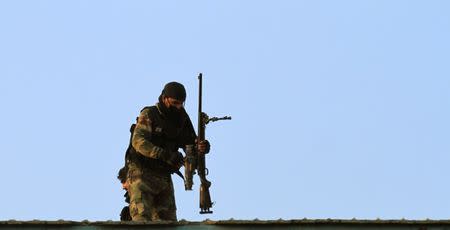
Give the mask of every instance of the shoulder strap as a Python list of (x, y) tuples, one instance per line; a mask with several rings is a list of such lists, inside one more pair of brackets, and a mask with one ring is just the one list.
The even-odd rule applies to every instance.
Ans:
[(163, 120), (162, 116), (157, 106), (156, 105), (154, 106), (146, 107), (148, 110), (148, 115), (150, 119), (152, 122), (152, 128), (155, 132), (157, 127), (161, 128), (164, 128), (164, 124), (165, 124)]
[(157, 106), (149, 106), (151, 107), (146, 107), (143, 109), (148, 109), (148, 114), (150, 118), (151, 119), (153, 120), (158, 119), (159, 121), (160, 117), (159, 111), (157, 107)]

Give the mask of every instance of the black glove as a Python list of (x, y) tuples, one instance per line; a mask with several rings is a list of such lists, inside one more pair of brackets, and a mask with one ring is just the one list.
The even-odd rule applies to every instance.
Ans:
[(168, 152), (167, 157), (166, 163), (173, 167), (173, 168), (177, 170), (181, 168), (181, 167), (184, 163), (184, 159), (183, 155), (179, 152), (178, 151), (174, 151), (172, 152)]

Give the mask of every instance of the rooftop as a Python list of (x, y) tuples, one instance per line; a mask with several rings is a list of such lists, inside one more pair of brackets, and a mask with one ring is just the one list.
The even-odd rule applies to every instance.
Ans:
[(340, 219), (318, 219), (270, 220), (231, 220), (221, 220), (217, 221), (211, 220), (207, 220), (199, 222), (193, 222), (182, 220), (175, 222), (129, 222), (107, 221), (69, 221), (65, 220), (51, 221), (34, 220), (32, 221), (18, 221), (14, 220), (0, 221), (0, 229), (20, 229), (24, 228), (31, 229), (86, 229), (144, 229), (142, 228), (153, 229), (169, 228), (174, 229), (209, 229), (213, 230), (226, 229), (233, 229), (237, 230), (241, 229), (256, 228), (271, 229), (275, 228), (280, 229), (309, 229), (307, 230), (321, 229), (325, 230), (342, 229), (350, 230), (357, 229), (405, 229), (430, 230), (437, 229), (441, 230), (446, 229), (450, 229), (450, 220), (362, 220), (352, 219), (348, 220)]

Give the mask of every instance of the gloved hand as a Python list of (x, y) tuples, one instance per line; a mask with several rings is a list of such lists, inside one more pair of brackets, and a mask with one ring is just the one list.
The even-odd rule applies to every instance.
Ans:
[(181, 167), (184, 163), (184, 159), (183, 155), (179, 152), (178, 151), (174, 151), (172, 152), (168, 152), (168, 157), (166, 161), (166, 163), (167, 163), (175, 169), (177, 170), (181, 168)]
[(201, 141), (200, 143), (197, 143), (197, 139), (196, 138), (197, 150), (201, 153), (209, 153), (210, 149), (210, 144), (208, 140)]

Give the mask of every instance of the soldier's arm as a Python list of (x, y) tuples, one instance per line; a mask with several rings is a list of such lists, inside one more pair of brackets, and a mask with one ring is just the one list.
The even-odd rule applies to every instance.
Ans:
[(133, 134), (132, 143), (133, 147), (135, 148), (137, 152), (145, 156), (150, 158), (159, 159), (163, 158), (164, 151), (165, 150), (153, 144), (151, 140), (151, 136), (152, 130), (151, 126), (152, 122), (148, 114), (148, 110), (144, 109), (140, 114)]

